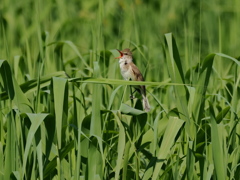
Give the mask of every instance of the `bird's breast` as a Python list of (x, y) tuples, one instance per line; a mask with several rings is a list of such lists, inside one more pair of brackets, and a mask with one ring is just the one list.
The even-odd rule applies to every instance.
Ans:
[(132, 70), (132, 67), (128, 64), (126, 64), (122, 63), (121, 65), (120, 63), (121, 73), (122, 75), (125, 80), (129, 80), (136, 81), (136, 78)]

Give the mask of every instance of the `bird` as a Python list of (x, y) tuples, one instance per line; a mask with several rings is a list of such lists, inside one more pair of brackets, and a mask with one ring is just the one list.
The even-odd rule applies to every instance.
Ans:
[[(133, 58), (131, 50), (128, 48), (125, 49), (121, 51), (117, 49), (117, 50), (120, 54), (120, 56), (115, 58), (115, 59), (119, 59), (119, 63), (122, 77), (126, 80), (135, 81), (144, 81), (143, 75), (142, 74), (138, 68), (133, 62)], [(142, 95), (143, 101), (143, 107), (146, 112), (149, 112), (150, 110), (150, 105), (148, 99), (146, 95), (146, 89), (144, 85), (139, 85), (135, 86), (132, 86), (136, 89), (134, 90), (138, 92)], [(130, 97), (133, 98), (133, 96)]]

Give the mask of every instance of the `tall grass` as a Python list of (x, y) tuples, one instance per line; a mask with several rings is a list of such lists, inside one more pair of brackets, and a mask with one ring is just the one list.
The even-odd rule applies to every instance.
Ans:
[[(239, 24), (240, 18), (239, 2), (218, 0), (198, 1), (189, 0), (179, 1), (143, 1), (139, 0), (75, 1), (58, 0), (54, 1), (30, 1), (1, 0), (0, 9), (0, 112), (0, 179), (126, 179), (235, 179), (239, 179), (240, 174), (239, 121), (239, 54), (238, 49), (240, 45), (238, 38), (240, 34)], [(118, 62), (113, 58), (119, 55), (115, 49), (122, 49), (128, 47), (134, 50), (134, 61), (145, 76), (146, 82), (131, 82), (122, 80)], [(137, 94), (134, 100), (129, 99), (129, 85), (143, 85), (147, 85), (147, 95), (152, 108), (149, 113), (143, 112), (141, 100)]]

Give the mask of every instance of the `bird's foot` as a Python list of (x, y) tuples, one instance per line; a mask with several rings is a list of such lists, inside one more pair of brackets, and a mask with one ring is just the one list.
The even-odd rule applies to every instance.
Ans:
[(130, 99), (135, 99), (135, 96), (134, 95), (130, 95)]

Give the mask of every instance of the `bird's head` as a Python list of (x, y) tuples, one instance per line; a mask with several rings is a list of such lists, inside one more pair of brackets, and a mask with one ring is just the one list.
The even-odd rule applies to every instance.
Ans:
[(123, 57), (123, 56), (127, 56), (132, 57), (132, 53), (130, 49), (128, 48), (126, 49), (125, 49), (121, 51), (117, 49), (120, 54), (120, 56), (115, 58), (115, 59), (119, 59)]

